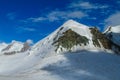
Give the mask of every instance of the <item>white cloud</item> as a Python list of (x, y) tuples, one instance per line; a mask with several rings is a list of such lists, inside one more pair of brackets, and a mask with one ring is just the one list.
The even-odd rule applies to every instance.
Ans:
[(46, 15), (48, 16), (46, 16), (48, 20), (52, 22), (58, 20), (60, 20), (62, 17), (63, 19), (66, 14), (66, 12), (62, 11), (53, 11), (48, 14)]
[[(73, 18), (78, 18), (79, 19), (88, 15), (80, 11), (74, 11), (76, 12), (72, 12), (68, 14), (68, 17)], [(66, 15), (67, 15), (67, 14), (66, 13)]]
[(31, 31), (32, 32), (37, 30), (34, 28), (24, 27), (26, 28), (21, 28), (25, 31)]
[(14, 20), (17, 16), (15, 12), (10, 12), (12, 13), (9, 13), (5, 16), (10, 20)]
[(120, 1), (118, 0), (117, 3), (120, 4)]
[(120, 25), (120, 12), (115, 12), (117, 13), (113, 14), (110, 16), (105, 20), (106, 24), (106, 26), (113, 26)]
[(69, 4), (68, 8), (76, 8), (89, 9), (102, 9), (110, 7), (107, 5), (103, 5), (93, 4), (89, 2), (85, 2), (77, 1), (79, 2), (74, 2), (70, 4)]
[(25, 41), (29, 44), (33, 44), (34, 43), (33, 40), (29, 39)]
[(32, 22), (38, 22), (46, 20), (48, 18), (43, 17), (39, 17), (37, 18), (29, 18), (26, 20), (32, 20)]
[(95, 7), (88, 2), (74, 2), (72, 3), (67, 7), (72, 8), (79, 8), (80, 7), (88, 9), (93, 8)]
[[(76, 1), (72, 1), (74, 2), (70, 3), (65, 7), (66, 11), (62, 11), (58, 9), (47, 13), (45, 13), (41, 16), (37, 17), (32, 17), (25, 20), (25, 22), (38, 22), (47, 21), (52, 22), (61, 20), (74, 19), (80, 19), (84, 17), (89, 17), (88, 13), (87, 15), (88, 12), (86, 11), (91, 11), (89, 12), (94, 11), (91, 9), (104, 9), (110, 7), (107, 5), (93, 4), (89, 2), (85, 2), (80, 0)], [(82, 11), (81, 9), (80, 11), (80, 8), (85, 9), (87, 10)], [(97, 18), (92, 18), (95, 19)]]
[(17, 33), (21, 33), (28, 32), (35, 32), (37, 30), (35, 28), (27, 27), (17, 27), (16, 30)]
[(87, 17), (87, 19), (94, 20), (98, 19), (95, 17)]
[(81, 11), (62, 11), (56, 10), (58, 11), (53, 11), (45, 15), (45, 17), (39, 17), (33, 18), (29, 18), (26, 20), (31, 20), (33, 22), (39, 22), (47, 20), (51, 22), (62, 20), (72, 19), (70, 18), (75, 19), (79, 19), (88, 15), (86, 14)]
[(79, 19), (83, 17), (88, 16), (86, 14), (81, 11), (51, 11), (53, 12), (49, 13), (47, 17), (49, 21), (63, 20), (74, 18)]

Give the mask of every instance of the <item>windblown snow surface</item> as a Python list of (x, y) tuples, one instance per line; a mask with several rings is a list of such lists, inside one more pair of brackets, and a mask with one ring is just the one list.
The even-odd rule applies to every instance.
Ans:
[(42, 59), (38, 58), (41, 56), (36, 56), (25, 54), (27, 53), (22, 53), (18, 55), (4, 56), (0, 56), (0, 80), (119, 80), (120, 78), (120, 57), (116, 55), (110, 54), (100, 51), (80, 51), (82, 52), (74, 53), (69, 53), (50, 56)]

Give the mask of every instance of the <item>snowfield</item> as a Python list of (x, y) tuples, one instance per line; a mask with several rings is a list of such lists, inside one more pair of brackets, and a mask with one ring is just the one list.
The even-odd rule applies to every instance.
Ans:
[[(70, 53), (55, 55), (47, 57), (44, 58), (40, 60), (39, 56), (32, 56), (32, 57), (28, 55), (25, 57), (27, 58), (23, 60), (22, 59), (12, 64), (14, 65), (9, 65), (9, 63), (7, 63), (8, 68), (12, 68), (13, 71), (8, 71), (6, 75), (3, 70), (4, 75), (1, 71), (0, 79), (1, 80), (119, 80), (120, 78), (120, 56), (115, 55), (106, 53), (105, 52), (89, 51), (81, 51), (83, 52), (75, 53)], [(0, 62), (0, 71), (2, 70), (3, 66), (6, 67), (6, 66), (4, 63), (2, 66), (1, 62), (3, 62), (1, 59)], [(16, 72), (16, 67), (12, 67), (17, 65), (19, 65)], [(11, 58), (11, 61), (13, 61), (17, 59)], [(28, 60), (26, 64), (26, 59), (27, 59), (29, 59), (29, 62)], [(22, 63), (20, 67), (19, 63)], [(22, 56), (20, 57), (22, 58)], [(31, 64), (31, 68), (30, 66)]]

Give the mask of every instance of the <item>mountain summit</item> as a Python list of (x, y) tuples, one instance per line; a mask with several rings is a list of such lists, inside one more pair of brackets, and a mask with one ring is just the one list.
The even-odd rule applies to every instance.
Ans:
[[(42, 40), (41, 40), (37, 43), (31, 48), (31, 52), (30, 52), (31, 54), (42, 55), (42, 56), (47, 55), (51, 55), (52, 53), (52, 55), (57, 53), (60, 54), (58, 53), (74, 52), (85, 50), (88, 50), (93, 51), (91, 50), (103, 51), (108, 50), (108, 51), (112, 49), (112, 46), (110, 41), (106, 38), (104, 34), (101, 33), (98, 29), (94, 27), (92, 28), (85, 25), (79, 23), (73, 20), (69, 20), (67, 21), (61, 26), (56, 30), (48, 36)], [(47, 54), (48, 53), (50, 54)]]
[(79, 26), (83, 27), (87, 27), (87, 26), (79, 23), (73, 20), (69, 20), (65, 22), (62, 26), (63, 27), (70, 27), (68, 28), (73, 27), (79, 27), (77, 26), (81, 27)]

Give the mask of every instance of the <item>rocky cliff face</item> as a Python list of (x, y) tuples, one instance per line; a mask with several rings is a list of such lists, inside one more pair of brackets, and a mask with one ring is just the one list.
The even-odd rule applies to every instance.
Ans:
[[(90, 28), (91, 32), (93, 36), (92, 38), (93, 42), (94, 45), (99, 47), (103, 47), (102, 46), (106, 49), (112, 49), (112, 45), (110, 40), (102, 33), (95, 27), (94, 28)], [(102, 45), (100, 45), (101, 42)]]
[(89, 39), (86, 37), (78, 34), (70, 29), (66, 31), (62, 34), (64, 35), (60, 37), (56, 40), (55, 38), (55, 42), (54, 40), (53, 45), (55, 45), (57, 47), (56, 50), (57, 52), (58, 48), (62, 47), (61, 48), (62, 51), (64, 47), (66, 49), (70, 51), (71, 51), (71, 48), (75, 46), (80, 45), (80, 46), (83, 45), (87, 45), (88, 42), (89, 44)]

